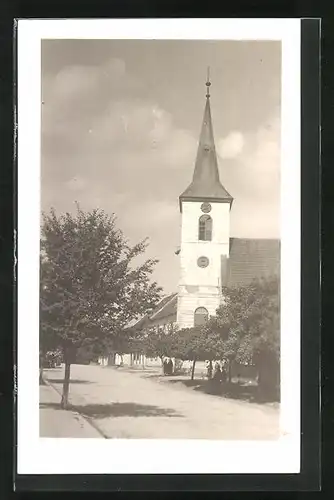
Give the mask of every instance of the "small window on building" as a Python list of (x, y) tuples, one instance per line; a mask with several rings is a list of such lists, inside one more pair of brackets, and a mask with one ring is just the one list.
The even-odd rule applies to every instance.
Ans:
[(196, 309), (194, 315), (194, 326), (200, 326), (205, 325), (208, 320), (208, 313), (207, 309), (203, 307), (200, 307)]
[(199, 240), (204, 241), (211, 241), (212, 237), (212, 218), (208, 215), (202, 215), (199, 219)]

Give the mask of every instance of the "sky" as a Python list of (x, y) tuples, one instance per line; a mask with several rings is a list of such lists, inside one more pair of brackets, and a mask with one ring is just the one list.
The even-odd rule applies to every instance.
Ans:
[(179, 277), (179, 257), (174, 253), (180, 244), (180, 216), (178, 198), (191, 182), (205, 103), (207, 66), (210, 66), (211, 88), (211, 111), (221, 182), (234, 199), (231, 214), (231, 236), (247, 238), (280, 238), (280, 111), (281, 81), (281, 48), (279, 42), (267, 41), (76, 40), (42, 40), (42, 96), (41, 209), (46, 212), (53, 206), (58, 214), (75, 210), (75, 201), (85, 210), (100, 208), (117, 217), (117, 224), (131, 244), (148, 238), (149, 244), (144, 257), (160, 259), (153, 276), (168, 294), (176, 291)]

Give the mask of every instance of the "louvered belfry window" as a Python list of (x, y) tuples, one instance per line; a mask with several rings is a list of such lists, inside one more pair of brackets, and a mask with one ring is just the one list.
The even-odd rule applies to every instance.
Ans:
[(202, 215), (199, 219), (199, 240), (204, 241), (211, 241), (212, 237), (212, 218), (208, 215)]
[(200, 307), (196, 309), (194, 315), (194, 326), (201, 326), (205, 324), (208, 320), (208, 313), (207, 309), (203, 307)]

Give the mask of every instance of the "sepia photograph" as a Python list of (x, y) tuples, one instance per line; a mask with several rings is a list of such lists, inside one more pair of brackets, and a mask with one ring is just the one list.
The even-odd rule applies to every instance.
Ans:
[[(293, 409), (291, 388), (284, 396), (284, 383), (298, 388), (298, 325), (285, 316), (291, 304), (284, 306), (282, 288), (298, 291), (298, 247), (289, 267), (283, 268), (294, 242), (287, 242), (284, 218), (291, 213), (291, 224), (299, 219), (291, 204), (291, 193), (298, 206), (298, 155), (290, 154), (296, 170), (286, 174), (287, 145), (283, 124), (289, 104), (284, 107), (283, 37), (227, 37), (216, 38), (141, 37), (65, 36), (41, 36), (37, 61), (40, 70), (34, 95), (39, 97), (39, 107), (36, 111), (39, 137), (34, 150), (38, 182), (33, 235), (36, 250), (30, 265), (36, 295), (34, 358), (36, 362), (34, 394), (38, 394), (35, 438), (45, 442), (80, 443), (81, 454), (92, 443), (148, 443), (202, 443), (206, 446), (229, 442), (239, 455), (241, 445), (275, 445), (288, 434), (295, 444), (299, 436), (284, 426)], [(198, 450), (197, 461), (206, 461), (208, 457)], [(287, 336), (294, 337), (290, 346), (282, 342)], [(298, 430), (298, 412), (291, 427)], [(290, 192), (282, 192), (290, 181)], [(291, 269), (291, 282), (285, 279)]]

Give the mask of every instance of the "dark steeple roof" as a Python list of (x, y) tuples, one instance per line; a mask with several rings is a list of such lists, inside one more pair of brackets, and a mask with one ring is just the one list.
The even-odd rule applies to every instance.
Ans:
[(189, 186), (180, 196), (180, 202), (183, 200), (189, 200), (194, 201), (198, 199), (208, 199), (218, 201), (231, 203), (233, 199), (220, 182), (217, 159), (214, 140), (210, 104), (210, 97), (209, 88), (211, 84), (208, 80), (206, 84), (207, 88), (206, 101), (202, 126), (192, 182)]

